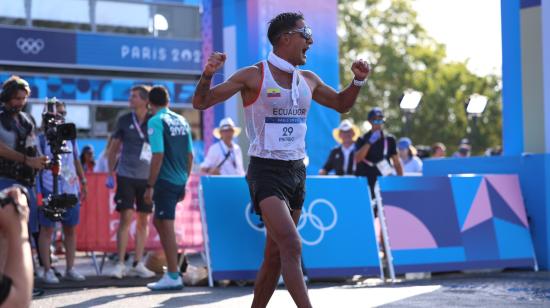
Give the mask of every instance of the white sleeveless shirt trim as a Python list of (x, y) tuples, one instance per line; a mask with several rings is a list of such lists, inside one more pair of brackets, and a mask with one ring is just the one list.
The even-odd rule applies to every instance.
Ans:
[(245, 111), (246, 133), (250, 140), (249, 155), (262, 158), (282, 160), (299, 160), (305, 158), (306, 154), (305, 147), (305, 138), (307, 130), (306, 118), (310, 108), (312, 96), (311, 90), (303, 76), (299, 74), (298, 90), (300, 95), (296, 106), (292, 101), (291, 90), (280, 87), (273, 77), (267, 61), (262, 61), (262, 82), (259, 95), (256, 100), (249, 104), (245, 105)]

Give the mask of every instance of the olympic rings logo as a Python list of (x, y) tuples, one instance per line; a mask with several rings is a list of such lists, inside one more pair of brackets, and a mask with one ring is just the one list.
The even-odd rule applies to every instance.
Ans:
[(16, 45), (17, 47), (22, 53), (27, 54), (31, 54), (35, 55), (39, 53), (43, 50), (45, 46), (45, 42), (41, 39), (19, 37), (16, 41)]
[[(298, 223), (297, 227), (303, 244), (310, 246), (318, 245), (324, 239), (325, 233), (333, 229), (336, 225), (338, 221), (338, 214), (334, 205), (329, 201), (325, 199), (316, 199), (302, 209), (302, 214)], [(251, 203), (248, 203), (245, 209), (245, 218), (250, 227), (256, 231), (266, 233), (265, 226), (254, 213)], [(317, 230), (318, 235), (313, 239), (306, 239), (303, 234), (306, 231), (301, 231), (310, 223), (311, 227)], [(324, 215), (322, 220), (318, 209), (323, 207), (329, 210), (330, 215)], [(327, 220), (325, 216), (331, 216), (332, 218)]]

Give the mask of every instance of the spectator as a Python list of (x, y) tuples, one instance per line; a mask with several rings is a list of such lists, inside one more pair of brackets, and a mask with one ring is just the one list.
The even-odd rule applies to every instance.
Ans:
[(33, 274), (32, 255), (29, 240), (29, 234), (27, 225), (29, 217), (29, 199), (25, 188), (16, 186), (12, 186), (1, 191), (3, 201), (0, 207), (0, 237), (5, 240), (0, 242), (0, 251), (6, 253), (5, 263), (0, 261), (0, 265), (6, 265), (0, 268), (0, 307), (30, 307), (33, 284)]
[(94, 167), (94, 172), (99, 173), (107, 173), (109, 172), (108, 161), (108, 150), (112, 142), (112, 136), (109, 136), (106, 143), (105, 147), (99, 156)]
[(220, 121), (218, 128), (214, 129), (213, 134), (216, 138), (220, 139), (220, 141), (212, 145), (209, 149), (204, 161), (201, 165), (201, 172), (202, 172), (212, 175), (233, 175), (244, 176), (245, 172), (243, 166), (243, 160), (241, 148), (237, 144), (233, 142), (233, 138), (237, 137), (241, 132), (241, 128), (236, 127), (232, 119), (227, 117)]
[(35, 127), (29, 115), (22, 111), (26, 106), (28, 97), (31, 91), (27, 81), (16, 76), (12, 76), (2, 84), (2, 91), (0, 94), (0, 190), (11, 186), (15, 184), (19, 184), (27, 188), (30, 197), (29, 204), (30, 211), (29, 226), (31, 233), (38, 232), (36, 197), (34, 190), (34, 183), (37, 171), (45, 167), (48, 157), (39, 155), (35, 132)]
[(85, 173), (93, 173), (94, 171), (95, 163), (96, 165), (94, 158), (94, 151), (92, 146), (91, 145), (87, 145), (83, 147), (82, 152), (80, 155), (80, 161), (82, 166)]
[(465, 158), (470, 157), (471, 153), (471, 147), (469, 144), (463, 143), (464, 144), (460, 144), (458, 150), (453, 155), (453, 157), (460, 158)]
[[(76, 142), (66, 142), (66, 148), (72, 153), (61, 154), (61, 169), (58, 184), (59, 193), (73, 194), (78, 195), (79, 193), (83, 201), (86, 197), (87, 193), (86, 186), (87, 182), (85, 177), (83, 169), (78, 158)], [(76, 235), (75, 229), (79, 222), (80, 206), (79, 202), (72, 208), (67, 209), (62, 218), (64, 241), (66, 256), (66, 267), (65, 278), (69, 280), (78, 281), (82, 281), (86, 278), (74, 269), (74, 264), (76, 249)], [(43, 212), (39, 211), (40, 234), (38, 243), (39, 253), (44, 269), (42, 277), (44, 282), (48, 284), (56, 284), (60, 282), (51, 268), (50, 257), (50, 248), (53, 234), (56, 223), (45, 216)], [(50, 194), (53, 193), (53, 178), (51, 170), (40, 171), (38, 186), (39, 190), (42, 194), (43, 200), (47, 200)], [(51, 149), (44, 135), (39, 135), (39, 143), (42, 153), (51, 157), (52, 156)], [(57, 121), (63, 121), (66, 113), (64, 103), (60, 101), (56, 101), (56, 105)], [(81, 190), (79, 184), (80, 178)]]
[[(114, 188), (114, 174), (116, 169), (117, 190), (115, 195), (116, 209), (120, 215), (120, 219), (117, 232), (117, 242), (118, 262), (111, 274), (112, 277), (120, 279), (127, 275), (149, 278), (155, 274), (147, 268), (142, 261), (145, 245), (149, 232), (149, 222), (152, 211), (152, 204), (146, 204), (144, 198), (149, 174), (151, 157), (152, 153), (147, 134), (147, 123), (151, 116), (147, 108), (149, 101), (149, 86), (137, 85), (130, 90), (129, 104), (132, 111), (123, 115), (117, 120), (116, 129), (108, 146), (108, 169), (109, 174), (106, 185), (110, 189)], [(128, 239), (128, 234), (134, 213), (137, 213), (135, 244), (135, 258), (131, 268), (127, 269), (124, 263), (125, 259)]]
[(431, 149), (432, 153), (431, 158), (442, 158), (446, 156), (446, 147), (443, 143), (439, 142), (433, 144)]
[(355, 146), (354, 142), (359, 138), (360, 132), (358, 127), (349, 120), (345, 119), (340, 123), (339, 127), (333, 130), (333, 137), (340, 145), (331, 150), (328, 158), (323, 167), (319, 172), (320, 175), (326, 175), (333, 171), (334, 171), (336, 175), (355, 175), (356, 165), (354, 158), (355, 150)]
[(149, 93), (149, 99), (154, 116), (148, 122), (148, 133), (151, 144), (152, 156), (150, 171), (144, 198), (146, 203), (152, 205), (154, 201), (154, 225), (158, 232), (167, 261), (167, 271), (158, 282), (148, 284), (147, 287), (152, 290), (170, 290), (183, 288), (182, 278), (179, 274), (177, 259), (178, 248), (174, 231), (174, 224), (176, 204), (184, 198), (186, 184), (191, 171), (193, 159), (191, 130), (190, 126), (184, 117), (169, 110), (169, 95), (167, 89), (161, 86), (155, 86)]
[(402, 176), (403, 172), (402, 166), (398, 156), (395, 137), (389, 134), (383, 133), (383, 125), (385, 121), (383, 112), (381, 108), (375, 107), (368, 114), (368, 120), (372, 126), (371, 130), (367, 132), (364, 136), (358, 139), (356, 143), (357, 152), (355, 154), (355, 159), (357, 166), (356, 175), (367, 177), (368, 182), (371, 192), (371, 197), (374, 198), (374, 189), (378, 176), (387, 176), (397, 173), (397, 175)]
[(411, 139), (407, 137), (399, 138), (398, 145), (398, 149), (399, 157), (403, 166), (403, 171), (405, 175), (417, 175), (422, 173), (423, 162), (417, 155), (417, 150), (413, 145)]
[(485, 151), (485, 155), (488, 156), (501, 156), (502, 154), (502, 148), (501, 146), (497, 146), (495, 147), (489, 148)]

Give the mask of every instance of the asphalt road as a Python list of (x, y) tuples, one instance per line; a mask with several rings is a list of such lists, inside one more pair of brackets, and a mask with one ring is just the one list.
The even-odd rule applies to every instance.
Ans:
[[(516, 271), (499, 273), (483, 273), (434, 275), (431, 279), (402, 281), (394, 284), (381, 284), (371, 279), (365, 281), (341, 283), (313, 282), (309, 284), (310, 295), (314, 307), (466, 307), (550, 307), (550, 272), (531, 272)], [(186, 287), (183, 291), (167, 292), (151, 292), (142, 286), (146, 281), (137, 279), (115, 280), (105, 277), (90, 277), (85, 284), (66, 283), (53, 289), (47, 289), (45, 295), (34, 300), (31, 307), (189, 307), (209, 308), (214, 307), (249, 307), (252, 300), (252, 286), (206, 287)], [(275, 292), (268, 307), (295, 307), (287, 291), (282, 287)], [(103, 287), (103, 285), (119, 285), (114, 287)]]

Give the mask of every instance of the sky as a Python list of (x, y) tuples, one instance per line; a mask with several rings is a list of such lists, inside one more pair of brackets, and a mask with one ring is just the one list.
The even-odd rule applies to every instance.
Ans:
[(469, 59), (468, 66), (472, 71), (479, 75), (494, 74), (501, 75), (502, 60), (501, 39), (500, 0), (415, 0), (412, 7), (418, 12), (418, 20), (428, 32), (432, 36), (439, 42), (445, 44), (447, 49), (447, 57), (451, 60), (456, 60), (460, 61)]

